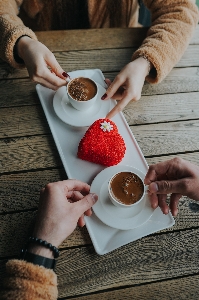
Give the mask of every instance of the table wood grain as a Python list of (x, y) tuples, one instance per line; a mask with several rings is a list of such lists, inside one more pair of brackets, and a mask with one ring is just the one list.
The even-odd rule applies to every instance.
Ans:
[[(176, 223), (173, 227), (158, 232), (122, 247), (101, 257), (96, 254), (86, 228), (77, 228), (74, 232), (60, 247), (61, 255), (58, 260), (56, 270), (58, 277), (59, 299), (101, 300), (140, 299), (138, 300), (198, 299), (199, 289), (199, 253), (198, 245), (199, 223), (199, 204), (190, 198), (182, 197), (179, 207), (179, 214), (175, 219)], [(4, 62), (0, 60), (0, 193), (1, 197), (0, 208), (0, 283), (5, 274), (5, 264), (7, 260), (17, 256), (32, 229), (37, 209), (40, 189), (49, 182), (62, 180), (67, 178), (35, 89), (35, 84), (29, 80), (27, 70), (15, 70)], [(123, 113), (148, 163), (151, 164), (178, 156), (199, 165), (199, 26), (198, 26), (184, 55), (163, 82), (157, 85), (145, 84), (140, 101), (129, 103)], [(54, 54), (58, 61), (66, 71), (89, 68), (100, 68), (107, 78), (113, 79), (122, 67), (130, 60), (133, 53), (141, 43), (147, 32), (146, 28), (134, 29), (102, 29), (37, 32), (38, 37)]]

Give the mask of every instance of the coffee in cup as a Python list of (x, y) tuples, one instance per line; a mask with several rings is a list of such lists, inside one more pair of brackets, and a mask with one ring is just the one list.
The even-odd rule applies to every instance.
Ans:
[(126, 206), (128, 207), (133, 205), (141, 201), (143, 198), (145, 191), (145, 187), (143, 182), (141, 178), (136, 174), (132, 172), (128, 171), (124, 171), (116, 174), (112, 176), (109, 182), (108, 188), (109, 190), (109, 195), (111, 202), (117, 206)]
[(94, 103), (96, 100), (98, 92), (98, 88), (96, 83), (92, 80), (90, 78), (82, 77), (72, 79), (68, 84), (67, 87), (67, 92), (69, 100), (72, 106), (78, 110), (86, 110), (90, 108)]

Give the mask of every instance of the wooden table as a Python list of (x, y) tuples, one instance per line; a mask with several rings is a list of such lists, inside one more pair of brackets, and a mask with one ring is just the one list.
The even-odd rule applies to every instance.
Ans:
[[(185, 197), (181, 201), (176, 223), (172, 228), (158, 232), (122, 247), (104, 256), (99, 256), (95, 252), (86, 228), (77, 228), (73, 234), (61, 245), (61, 255), (58, 261), (56, 271), (58, 275), (59, 293), (60, 299), (79, 299), (83, 300), (104, 299), (177, 299), (199, 299), (199, 248), (198, 244), (199, 224), (199, 205), (192, 200)], [(0, 212), (0, 275), (4, 276), (6, 259), (15, 257), (19, 252), (32, 228), (37, 209), (40, 188), (49, 182), (62, 180), (67, 178), (61, 162), (33, 83), (29, 79), (26, 70), (13, 70), (6, 64), (0, 61), (0, 193), (1, 197)], [(130, 103), (124, 110), (124, 114), (131, 129), (149, 164), (169, 159), (177, 155), (193, 162), (199, 165), (199, 26), (196, 31), (186, 52), (180, 61), (163, 82), (157, 85), (146, 84), (143, 89), (141, 101)], [(101, 29), (95, 30), (44, 32), (38, 32), (38, 39), (52, 50), (65, 71), (71, 71), (77, 69), (100, 68), (107, 78), (113, 79), (118, 72), (130, 59), (133, 52), (140, 44), (146, 33), (146, 29)]]

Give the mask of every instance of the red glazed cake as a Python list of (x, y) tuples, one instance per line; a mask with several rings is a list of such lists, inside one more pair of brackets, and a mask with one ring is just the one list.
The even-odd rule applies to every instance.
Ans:
[(111, 166), (116, 165), (123, 159), (125, 152), (126, 148), (125, 143), (122, 137), (118, 132), (117, 126), (114, 122), (109, 119), (105, 118), (106, 119), (100, 119), (95, 121), (89, 128), (86, 132), (84, 136), (79, 143), (77, 156), (81, 159), (89, 161), (97, 164), (101, 164), (107, 166)]

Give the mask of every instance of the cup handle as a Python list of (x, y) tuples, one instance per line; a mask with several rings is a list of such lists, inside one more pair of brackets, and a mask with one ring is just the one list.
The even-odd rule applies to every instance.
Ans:
[(144, 185), (144, 193), (146, 193), (148, 191), (149, 185)]

